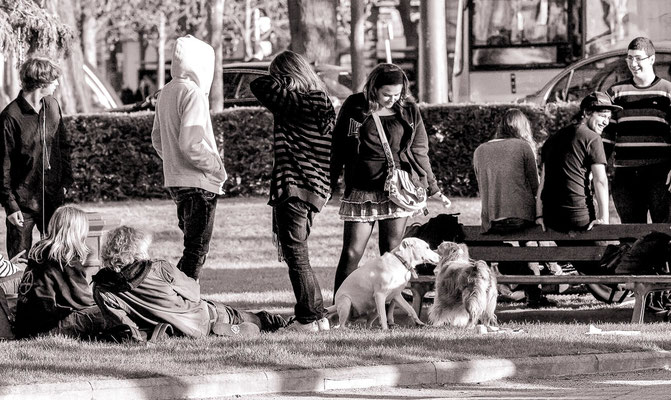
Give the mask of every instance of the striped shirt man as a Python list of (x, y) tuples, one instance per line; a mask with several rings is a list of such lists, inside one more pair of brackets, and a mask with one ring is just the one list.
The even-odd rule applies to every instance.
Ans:
[(615, 114), (613, 121), (614, 129), (609, 130), (603, 140), (605, 146), (614, 146), (614, 164), (615, 168), (626, 167), (638, 167), (671, 164), (671, 133), (670, 129), (671, 115), (671, 83), (657, 76), (649, 87), (637, 87), (632, 78), (615, 84), (607, 91), (615, 104), (621, 106), (623, 110)]

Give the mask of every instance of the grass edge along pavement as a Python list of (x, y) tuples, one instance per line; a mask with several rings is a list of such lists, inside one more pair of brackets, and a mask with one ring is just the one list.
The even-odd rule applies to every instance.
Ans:
[(74, 400), (82, 399), (111, 400), (122, 398), (145, 399), (209, 398), (231, 396), (295, 392), (322, 392), (330, 390), (364, 388), (376, 386), (402, 386), (433, 385), (482, 382), (512, 377), (521, 378), (539, 378), (549, 376), (563, 376), (581, 374), (622, 372), (658, 368), (668, 368), (671, 358), (671, 352), (641, 352), (612, 354), (540, 357), (536, 358), (494, 359), (454, 362), (430, 362), (366, 367), (314, 369), (308, 370), (264, 371), (185, 377), (165, 377), (128, 380), (102, 381), (98, 380), (64, 384), (45, 384), (14, 386), (0, 386), (0, 399), (29, 399), (33, 400), (63, 398)]

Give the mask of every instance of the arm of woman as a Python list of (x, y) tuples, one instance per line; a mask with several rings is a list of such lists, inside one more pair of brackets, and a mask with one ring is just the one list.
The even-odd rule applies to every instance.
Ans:
[(338, 114), (333, 131), (333, 133), (330, 160), (330, 185), (333, 193), (337, 191), (339, 178), (345, 164), (346, 152), (346, 140), (349, 134), (354, 134), (354, 132), (350, 133), (351, 117), (350, 107), (351, 103), (351, 97), (348, 97), (343, 104)]
[(532, 191), (532, 193), (537, 194), (539, 185), (539, 177), (536, 158), (530, 146), (524, 147), (524, 152), (525, 168), (526, 178)]
[(426, 174), (428, 186), (428, 194), (432, 196), (440, 192), (440, 188), (438, 187), (436, 178), (432, 170), (428, 154), (429, 148), (429, 142), (424, 123), (418, 109), (416, 109), (417, 117), (415, 125), (415, 133), (413, 142), (410, 148), (416, 161)]
[(250, 88), (252, 92), (262, 105), (274, 114), (288, 113), (300, 109), (301, 99), (298, 92), (288, 90), (284, 84), (278, 79), (270, 75), (266, 75), (258, 78), (250, 83)]
[(431, 167), (431, 164), (428, 156), (429, 144), (428, 136), (422, 119), (418, 109), (415, 110), (418, 116), (415, 128), (415, 133), (413, 142), (411, 148), (414, 158), (426, 174), (428, 186), (428, 195), (436, 199), (440, 199), (446, 209), (451, 206), (451, 202), (448, 197), (443, 194), (438, 186), (437, 181)]

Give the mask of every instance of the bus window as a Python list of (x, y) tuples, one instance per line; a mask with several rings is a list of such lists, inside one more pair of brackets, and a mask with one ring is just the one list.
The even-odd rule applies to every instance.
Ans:
[(585, 51), (587, 55), (598, 54), (608, 50), (619, 48), (625, 48), (632, 39), (638, 36), (644, 36), (650, 38), (658, 48), (662, 46), (668, 47), (671, 40), (670, 34), (671, 18), (671, 0), (632, 0), (621, 2), (598, 0), (584, 0), (586, 9), (585, 33), (586, 41)]
[(573, 59), (569, 37), (569, 0), (474, 0), (471, 16), (472, 57), (471, 62), (474, 67), (497, 67), (533, 65), (546, 65), (550, 67), (567, 64)]

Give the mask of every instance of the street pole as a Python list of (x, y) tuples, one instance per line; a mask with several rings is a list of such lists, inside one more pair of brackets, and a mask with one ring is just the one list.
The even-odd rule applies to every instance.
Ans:
[(350, 50), (352, 73), (352, 89), (355, 93), (362, 88), (366, 78), (365, 53), (365, 23), (366, 21), (364, 1), (351, 1), (351, 23), (350, 46)]
[(431, 104), (448, 103), (448, 79), (447, 40), (445, 0), (425, 0), (420, 2), (420, 35), (419, 68), (420, 80), (419, 100)]

